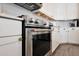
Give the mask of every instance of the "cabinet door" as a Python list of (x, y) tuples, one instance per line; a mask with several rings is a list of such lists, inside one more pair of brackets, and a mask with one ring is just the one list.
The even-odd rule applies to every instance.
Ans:
[(54, 29), (51, 34), (52, 46), (52, 52), (54, 52), (56, 48), (57, 48), (60, 43), (60, 37), (58, 28), (52, 28)]
[(68, 41), (68, 32), (67, 28), (60, 28), (60, 39), (62, 43), (67, 43)]
[(20, 21), (11, 20), (2, 18), (0, 18), (0, 37), (4, 36), (15, 35), (21, 35), (21, 34), (22, 30), (21, 32), (22, 26), (22, 25)]
[(51, 38), (53, 40), (60, 42), (60, 36), (59, 29), (57, 28), (52, 28), (55, 30), (52, 31)]
[(22, 54), (22, 41), (17, 40), (22, 36), (18, 36), (16, 37), (12, 37), (0, 38), (0, 56), (21, 56)]
[(74, 43), (79, 44), (79, 30), (74, 29), (70, 29), (69, 34), (69, 43)]

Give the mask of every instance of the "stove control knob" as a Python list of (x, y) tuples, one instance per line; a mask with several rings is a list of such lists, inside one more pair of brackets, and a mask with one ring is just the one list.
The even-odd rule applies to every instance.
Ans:
[(46, 23), (42, 24), (45, 25), (46, 25)]
[(32, 17), (29, 21), (29, 23), (33, 23)]
[(40, 22), (36, 21), (35, 20), (35, 24), (38, 24)]
[(50, 22), (49, 26), (53, 26), (52, 22), (51, 24)]
[(37, 18), (35, 21), (35, 24), (38, 24), (39, 22)]

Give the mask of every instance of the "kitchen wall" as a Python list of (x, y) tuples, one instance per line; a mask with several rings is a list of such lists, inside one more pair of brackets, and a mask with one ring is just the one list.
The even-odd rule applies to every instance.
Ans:
[(39, 10), (42, 11), (48, 15), (49, 15), (53, 18), (57, 20), (67, 20), (79, 18), (79, 13), (78, 15), (79, 11), (79, 4), (77, 3), (44, 3), (42, 8)]

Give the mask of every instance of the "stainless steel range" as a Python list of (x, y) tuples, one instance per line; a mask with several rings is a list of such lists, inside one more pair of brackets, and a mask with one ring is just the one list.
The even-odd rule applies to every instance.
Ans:
[(25, 20), (25, 55), (28, 56), (39, 56), (50, 55), (52, 53), (51, 48), (51, 30), (49, 22), (46, 22), (40, 19), (35, 19), (30, 17), (24, 16), (23, 17)]

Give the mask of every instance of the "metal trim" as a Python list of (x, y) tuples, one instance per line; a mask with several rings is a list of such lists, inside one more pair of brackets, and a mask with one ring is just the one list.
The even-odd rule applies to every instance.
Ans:
[(12, 37), (17, 36), (21, 36), (21, 34), (17, 35), (12, 35), (4, 36), (0, 36), (0, 38)]
[(0, 16), (0, 18), (3, 18), (12, 20), (19, 21), (23, 21), (23, 20), (12, 18), (4, 16)]
[(35, 27), (31, 26), (25, 26), (25, 28), (35, 28), (46, 29), (50, 29), (50, 27), (39, 27), (33, 26)]
[(25, 20), (23, 20), (22, 23), (22, 56), (25, 56)]

